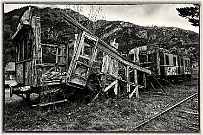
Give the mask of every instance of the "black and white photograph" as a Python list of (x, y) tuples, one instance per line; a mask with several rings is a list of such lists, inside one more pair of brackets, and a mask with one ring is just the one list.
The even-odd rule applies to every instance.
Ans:
[(200, 19), (201, 2), (166, 2), (162, 3), (158, 2), (93, 2), (60, 2), (24, 3), (20, 2), (2, 2), (2, 54), (3, 63), (2, 126), (3, 133), (18, 132), (36, 132), (101, 133), (200, 133)]

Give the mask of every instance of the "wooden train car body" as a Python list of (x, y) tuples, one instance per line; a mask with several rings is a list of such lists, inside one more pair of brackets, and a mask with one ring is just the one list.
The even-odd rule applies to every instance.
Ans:
[[(86, 86), (89, 78), (93, 74), (99, 74), (99, 80), (102, 85), (102, 91), (105, 92), (112, 88), (116, 95), (127, 92), (131, 98), (135, 92), (138, 96), (138, 84), (137, 71), (142, 72), (147, 74), (151, 74), (151, 71), (127, 60), (118, 53), (116, 49), (117, 44), (113, 41), (110, 46), (94, 35), (88, 30), (64, 13), (58, 12), (61, 16), (61, 26), (51, 32), (49, 28), (46, 27), (47, 24), (37, 15), (35, 9), (27, 8), (21, 16), (19, 20), (17, 30), (13, 37), (14, 42), (16, 46), (16, 52), (17, 56), (16, 63), (16, 79), (19, 85), (25, 87), (30, 87), (29, 93), (33, 92), (38, 93), (42, 92), (42, 88), (48, 86), (55, 86), (64, 84), (68, 86), (78, 87), (82, 89)], [(58, 33), (59, 29), (64, 32), (62, 34)], [(52, 37), (52, 43), (50, 43), (50, 37)], [(122, 90), (118, 87), (122, 86)], [(17, 93), (14, 89), (13, 93)], [(21, 90), (19, 93), (23, 93)]]
[[(168, 50), (160, 48), (156, 45), (151, 45), (149, 46), (145, 46), (139, 47), (134, 49), (129, 52), (129, 57), (131, 61), (137, 61), (137, 64), (139, 64), (144, 67), (151, 70), (159, 79), (178, 79), (186, 77), (190, 78), (191, 74), (191, 69), (190, 58), (187, 56), (183, 56), (180, 54), (173, 54), (168, 51)], [(137, 60), (134, 60), (133, 55), (135, 55)]]

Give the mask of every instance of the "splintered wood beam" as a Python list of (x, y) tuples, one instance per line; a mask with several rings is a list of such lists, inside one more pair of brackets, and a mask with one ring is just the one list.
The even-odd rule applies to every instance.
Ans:
[[(98, 44), (98, 48), (99, 48), (105, 52), (106, 52), (110, 55), (116, 59), (120, 61), (124, 64), (129, 66), (133, 68), (146, 73), (151, 74), (151, 71), (138, 65), (127, 60), (126, 59), (125, 57), (121, 56), (122, 55), (118, 53), (115, 49), (115, 48), (109, 45), (102, 40), (97, 37), (96, 36), (94, 37), (98, 38), (98, 42), (101, 44)], [(79, 29), (88, 33), (92, 35), (94, 35), (93, 33), (80, 24), (65, 13), (63, 12), (59, 12), (59, 14), (61, 14), (65, 20), (77, 27)]]
[(104, 92), (108, 91), (108, 90), (114, 86), (114, 85), (118, 83), (118, 81), (116, 80), (109, 85), (109, 86), (104, 89)]
[(81, 30), (84, 31), (89, 32), (87, 33), (92, 34), (92, 32), (87, 29), (75, 20), (71, 17), (66, 14), (66, 13), (58, 11), (56, 11), (60, 13), (58, 14), (61, 14), (64, 19), (75, 26), (76, 27)]
[(115, 95), (118, 95), (118, 80), (116, 80), (116, 85), (115, 83), (114, 91)]
[(103, 42), (102, 43), (104, 44), (98, 44), (98, 45), (97, 47), (105, 52), (110, 56), (116, 59), (120, 62), (124, 64), (125, 65), (129, 66), (134, 69), (138, 70), (142, 72), (144, 72), (151, 75), (152, 74), (151, 70), (144, 68), (134, 63), (129, 61), (120, 54), (113, 49), (111, 48), (113, 47), (109, 47), (109, 45)]

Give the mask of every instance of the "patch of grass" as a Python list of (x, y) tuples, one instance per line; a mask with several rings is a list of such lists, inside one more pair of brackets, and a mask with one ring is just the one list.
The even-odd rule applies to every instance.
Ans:
[[(168, 95), (161, 96), (157, 96), (141, 94), (139, 99), (134, 98), (130, 99), (116, 99), (110, 98), (103, 102), (95, 102), (87, 104), (79, 103), (75, 103), (67, 102), (56, 106), (52, 106), (44, 108), (34, 108), (22, 101), (18, 102), (10, 102), (5, 104), (4, 113), (4, 132), (9, 131), (135, 131), (134, 126), (143, 120), (152, 116), (156, 113), (165, 109), (175, 103), (195, 92), (197, 92), (197, 87), (195, 86), (173, 85), (173, 88), (167, 87), (166, 90)], [(161, 130), (160, 125), (156, 125), (156, 130)]]

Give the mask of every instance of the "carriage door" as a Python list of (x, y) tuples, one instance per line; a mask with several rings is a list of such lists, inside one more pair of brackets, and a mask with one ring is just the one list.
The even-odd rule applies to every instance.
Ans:
[(92, 66), (93, 60), (95, 59), (96, 53), (96, 46), (98, 42), (98, 39), (92, 36), (85, 32), (84, 32), (80, 40), (80, 42), (77, 47), (75, 52), (74, 53), (71, 63), (70, 67), (73, 66), (70, 77), (69, 82), (76, 84), (78, 84), (84, 86), (86, 85), (86, 82), (88, 77), (89, 71)]
[(66, 60), (66, 46), (64, 45), (58, 45), (56, 53), (56, 63), (58, 63), (58, 67), (60, 72), (62, 73), (65, 72), (66, 68), (66, 63), (67, 65)]

